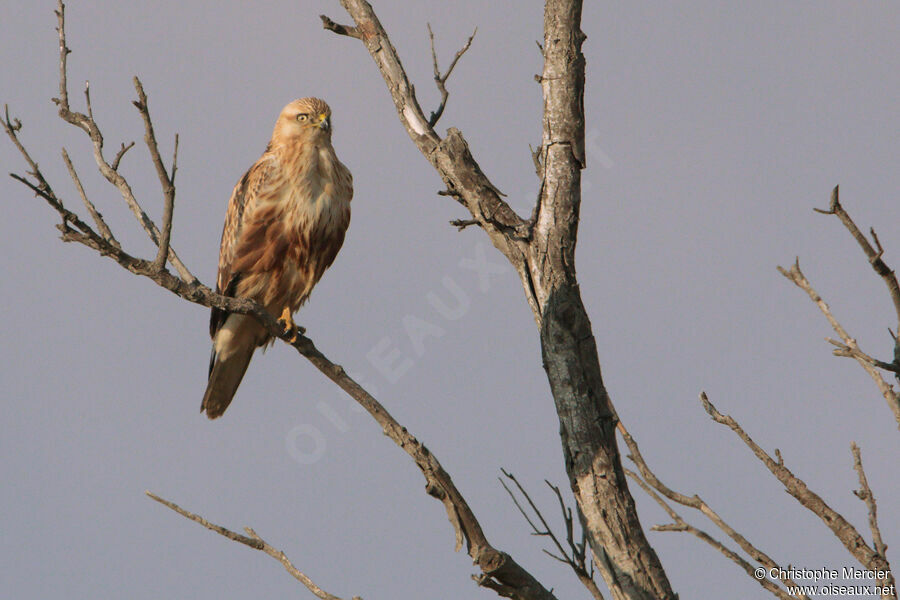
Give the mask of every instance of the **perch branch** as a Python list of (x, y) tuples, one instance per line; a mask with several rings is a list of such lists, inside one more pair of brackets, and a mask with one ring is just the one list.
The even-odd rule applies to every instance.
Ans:
[[(171, 213), (177, 157), (177, 137), (171, 172), (167, 174), (159, 154), (144, 92), (139, 80), (135, 79), (138, 100), (136, 105), (145, 122), (145, 136), (157, 174), (162, 184), (166, 205), (162, 235), (136, 203), (126, 180), (102, 156), (103, 139), (98, 126), (91, 116), (72, 111), (68, 103), (65, 58), (69, 51), (65, 44), (64, 21), (64, 5), (59, 1), (58, 10), (60, 50), (60, 96), (56, 100), (61, 118), (85, 131), (92, 139), (95, 161), (104, 177), (119, 190), (161, 249), (154, 261), (142, 259), (125, 252), (111, 237), (96, 231), (64, 206), (18, 138), (21, 122), (9, 118), (8, 110), (3, 123), (4, 129), (29, 165), (34, 182), (18, 175), (12, 176), (49, 203), (61, 215), (63, 222), (59, 227), (64, 241), (80, 243), (115, 261), (130, 272), (149, 278), (158, 285), (191, 302), (236, 313), (253, 315), (273, 337), (288, 341), (289, 333), (260, 305), (250, 300), (233, 298), (217, 294), (194, 278), (170, 248), (165, 248), (171, 225)], [(346, 374), (342, 367), (332, 362), (320, 352), (309, 338), (299, 334), (291, 344), (296, 350), (364, 407), (382, 427), (385, 433), (413, 459), (425, 477), (427, 493), (442, 502), (455, 532), (457, 549), (465, 542), (469, 554), (482, 570), (477, 582), (520, 600), (550, 600), (555, 597), (508, 555), (489, 544), (476, 517), (448, 474), (430, 451), (392, 417), (377, 400)], [(166, 256), (179, 271), (181, 279), (160, 266), (160, 258)], [(116, 166), (129, 147), (123, 146), (114, 159)]]
[[(201, 516), (186, 510), (174, 503), (160, 497), (149, 491), (145, 491), (146, 495), (152, 499), (190, 520), (233, 541), (243, 544), (251, 548), (262, 551), (280, 562), (290, 575), (299, 581), (316, 596), (322, 600), (341, 600), (341, 598), (324, 591), (319, 587), (306, 575), (297, 569), (282, 551), (276, 549), (266, 542), (251, 528), (244, 528), (250, 537), (243, 535), (226, 528), (210, 522)], [(358, 596), (352, 600), (361, 600)]]

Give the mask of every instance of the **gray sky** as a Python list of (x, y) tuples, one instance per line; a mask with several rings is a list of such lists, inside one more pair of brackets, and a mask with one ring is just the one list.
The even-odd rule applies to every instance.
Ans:
[[(822, 524), (793, 501), (729, 431), (709, 421), (696, 399), (702, 389), (770, 452), (779, 447), (788, 466), (869, 537), (849, 449), (852, 439), (860, 444), (890, 555), (897, 562), (900, 435), (875, 386), (853, 362), (830, 356), (829, 327), (806, 296), (775, 272), (799, 255), (802, 268), (864, 350), (888, 359), (893, 310), (883, 285), (837, 220), (812, 213), (840, 182), (843, 202), (862, 228), (875, 225), (892, 266), (899, 267), (900, 11), (894, 2), (695, 3), (675, 8), (668, 3), (588, 3), (584, 11), (588, 161), (577, 259), (582, 293), (594, 326), (605, 379), (617, 409), (661, 479), (681, 492), (702, 495), (721, 515), (782, 564), (814, 568), (856, 566)], [(83, 248), (58, 242), (55, 213), (7, 177), (0, 186), (7, 209), (0, 226), (0, 265), (6, 310), (0, 348), (3, 389), (0, 584), (9, 598), (128, 598), (311, 597), (270, 558), (201, 529), (144, 497), (147, 488), (232, 529), (251, 526), (329, 592), (349, 598), (494, 597), (473, 587), (469, 557), (453, 553), (453, 535), (442, 506), (423, 493), (423, 478), (408, 458), (316, 370), (281, 345), (256, 356), (226, 417), (212, 423), (199, 413), (208, 361), (207, 309), (188, 304)], [(180, 132), (174, 247), (197, 276), (213, 282), (225, 205), (234, 182), (261, 153), (281, 106), (298, 96), (322, 96), (333, 106), (336, 152), (355, 174), (354, 216), (343, 251), (297, 319), (326, 354), (360, 377), (390, 411), (439, 457), (480, 518), (488, 537), (564, 598), (588, 597), (571, 574), (543, 554), (496, 480), (500, 466), (515, 472), (559, 526), (545, 478), (566, 488), (555, 412), (541, 365), (537, 334), (517, 278), (478, 230), (459, 233), (446, 222), (466, 215), (454, 201), (436, 195), (441, 181), (407, 139), (375, 67), (360, 42), (321, 31), (320, 12), (346, 22), (337, 2), (123, 3), (100, 0), (68, 7), (70, 90), (74, 106), (82, 108), (82, 82), (90, 79), (94, 111), (111, 154), (121, 141), (138, 141), (122, 167), (147, 211), (160, 215), (160, 192), (144, 147), (130, 77), (142, 77), (165, 155)], [(538, 191), (527, 146), (540, 141), (540, 69), (540, 2), (374, 2), (427, 111), (436, 104), (425, 23), (431, 21), (443, 66), (477, 24), (479, 34), (449, 83), (451, 98), (439, 128), (460, 127), (485, 172), (523, 215)], [(115, 193), (95, 172), (85, 136), (55, 117), (57, 53), (52, 2), (10, 2), (0, 23), (0, 98), (24, 123), (22, 139), (72, 208), (78, 201), (59, 156), (62, 145), (72, 154), (89, 192), (128, 250), (147, 257), (153, 250)], [(685, 534), (649, 533), (681, 597), (770, 597), (735, 566)], [(453, 315), (436, 309), (433, 295), (451, 302), (447, 286), (461, 288), (468, 302)], [(667, 520), (657, 506), (634, 488), (644, 527)], [(2, 172), (25, 170), (10, 143), (1, 142)], [(419, 318), (436, 333), (415, 348), (406, 331)], [(378, 367), (371, 354), (398, 351), (398, 376)], [(469, 265), (481, 255), (496, 266), (484, 282)]]

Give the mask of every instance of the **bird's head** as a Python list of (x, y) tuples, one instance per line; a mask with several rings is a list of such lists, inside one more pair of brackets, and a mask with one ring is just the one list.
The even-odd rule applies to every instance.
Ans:
[(280, 139), (285, 141), (292, 140), (314, 141), (321, 140), (330, 140), (331, 134), (331, 110), (327, 103), (317, 98), (309, 97), (295, 100), (284, 107), (276, 123), (273, 140)]

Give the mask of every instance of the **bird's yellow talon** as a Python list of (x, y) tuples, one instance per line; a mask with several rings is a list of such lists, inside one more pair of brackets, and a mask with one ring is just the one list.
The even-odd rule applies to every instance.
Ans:
[(297, 340), (299, 333), (299, 329), (293, 321), (290, 307), (285, 307), (278, 321), (284, 323), (285, 335), (290, 335), (289, 342), (293, 343)]

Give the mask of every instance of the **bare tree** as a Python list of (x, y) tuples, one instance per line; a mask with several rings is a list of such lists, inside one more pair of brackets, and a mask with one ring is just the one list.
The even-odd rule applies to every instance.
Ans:
[[(559, 419), (564, 466), (574, 498), (579, 531), (558, 487), (552, 486), (563, 514), (567, 534), (557, 537), (518, 479), (503, 472), (532, 510), (525, 510), (512, 489), (506, 488), (535, 533), (553, 541), (553, 557), (568, 565), (594, 599), (604, 597), (593, 576), (596, 568), (613, 599), (643, 600), (676, 598), (659, 558), (644, 534), (626, 478), (630, 477), (661, 505), (674, 522), (654, 529), (689, 532), (717, 549), (778, 598), (805, 597), (784, 590), (796, 584), (789, 572), (730, 526), (698, 496), (681, 495), (662, 483), (642, 456), (635, 440), (620, 422), (603, 382), (596, 346), (574, 268), (581, 196), (581, 170), (585, 168), (584, 131), (584, 63), (580, 0), (547, 0), (544, 8), (543, 71), (538, 78), (543, 92), (542, 139), (533, 156), (541, 189), (529, 218), (516, 214), (477, 163), (461, 131), (451, 127), (442, 137), (435, 129), (449, 98), (447, 83), (453, 69), (473, 42), (474, 32), (442, 73), (430, 30), (435, 84), (442, 100), (426, 118), (397, 53), (371, 5), (364, 0), (340, 0), (353, 25), (342, 25), (322, 15), (324, 29), (361, 41), (384, 78), (398, 116), (413, 143), (436, 170), (447, 188), (438, 193), (453, 199), (468, 210), (470, 218), (453, 221), (458, 228), (479, 227), (518, 273), (538, 331), (544, 365)], [(111, 161), (104, 155), (104, 138), (92, 112), (89, 88), (85, 89), (85, 112), (74, 111), (69, 98), (64, 4), (59, 0), (57, 12), (59, 37), (59, 117), (87, 133), (100, 174), (116, 188), (158, 250), (153, 258), (143, 259), (126, 252), (87, 195), (66, 150), (62, 156), (93, 226), (65, 206), (19, 139), (22, 124), (6, 112), (2, 126), (29, 166), (28, 175), (12, 175), (60, 214), (62, 241), (79, 242), (190, 302), (255, 316), (272, 334), (292, 346), (361, 405), (392, 440), (410, 456), (425, 478), (427, 493), (442, 502), (455, 532), (457, 550), (463, 545), (480, 570), (474, 581), (504, 597), (523, 599), (554, 599), (554, 595), (512, 557), (489, 542), (476, 516), (436, 457), (339, 366), (323, 355), (303, 334), (291, 343), (274, 317), (253, 301), (221, 296), (199, 282), (179, 259), (171, 243), (178, 141), (168, 168), (160, 154), (143, 85), (135, 78), (136, 106), (144, 125), (146, 143), (162, 189), (163, 220), (160, 228), (144, 213), (118, 165), (132, 145), (121, 145)], [(855, 444), (852, 453), (861, 488), (856, 495), (867, 504), (872, 544), (786, 467), (778, 450), (775, 459), (760, 448), (733, 418), (720, 414), (703, 393), (702, 406), (715, 421), (730, 428), (799, 502), (819, 517), (864, 568), (881, 574), (882, 597), (897, 597), (877, 517), (876, 503)], [(898, 396), (881, 372), (900, 373), (900, 349), (890, 363), (872, 358), (839, 325), (796, 265), (782, 273), (812, 297), (840, 335), (835, 354), (853, 358), (871, 375), (900, 424)], [(153, 499), (223, 536), (271, 555), (320, 599), (338, 598), (319, 588), (284, 555), (248, 528), (243, 536), (148, 492)], [(836, 214), (859, 241), (876, 272), (885, 280), (900, 317), (900, 293), (894, 273), (883, 263), (881, 245), (873, 230), (873, 248), (841, 207), (836, 190), (828, 214)], [(698, 510), (741, 548), (742, 555), (683, 519), (672, 507), (672, 502)], [(639, 472), (624, 469), (615, 431), (621, 433)]]

